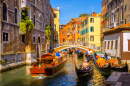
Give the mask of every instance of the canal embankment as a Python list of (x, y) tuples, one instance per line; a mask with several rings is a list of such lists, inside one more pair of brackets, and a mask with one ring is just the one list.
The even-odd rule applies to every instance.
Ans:
[(7, 54), (1, 55), (0, 66), (0, 70), (1, 72), (4, 71), (11, 69), (12, 69), (22, 66), (26, 65), (30, 65), (37, 61), (37, 53), (33, 52), (29, 53), (23, 53), (11, 54)]

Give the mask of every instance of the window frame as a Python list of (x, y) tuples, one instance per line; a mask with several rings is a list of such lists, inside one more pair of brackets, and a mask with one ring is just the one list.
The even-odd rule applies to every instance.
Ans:
[(34, 39), (33, 40), (33, 44), (36, 44), (36, 37), (37, 36), (33, 35), (33, 38), (35, 37), (35, 41), (34, 43)]
[[(6, 2), (4, 1), (3, 0), (2, 7), (2, 20), (6, 21), (8, 21), (8, 6)], [(3, 8), (3, 4), (5, 3), (7, 10), (6, 19), (4, 20), (4, 18), (3, 13), (4, 15)]]
[[(46, 43), (45, 42), (45, 38), (43, 36), (42, 38), (42, 44)], [(43, 41), (44, 38), (44, 43)]]
[[(94, 42), (94, 36), (92, 34), (90, 37), (90, 41), (93, 42)], [(93, 37), (93, 40), (91, 40), (91, 37)]]
[[(14, 9), (14, 22), (16, 24), (18, 24), (18, 15), (18, 10), (16, 6)], [(17, 13), (15, 14), (15, 8), (17, 11)], [(17, 22), (15, 22), (16, 19), (17, 18)], [(15, 17), (16, 16), (17, 16), (17, 17)]]
[[(7, 31), (2, 31), (2, 41), (4, 43), (9, 43), (10, 39), (9, 41), (9, 32)], [(3, 33), (8, 33), (8, 41), (3, 41), (3, 36), (4, 34)]]
[(65, 31), (63, 31), (63, 35), (65, 35)]
[[(94, 23), (94, 18), (90, 18), (90, 23)], [(92, 19), (92, 20), (91, 21), (91, 19)]]

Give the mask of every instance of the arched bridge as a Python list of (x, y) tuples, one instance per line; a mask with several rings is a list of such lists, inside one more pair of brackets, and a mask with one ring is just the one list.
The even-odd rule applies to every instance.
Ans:
[[(72, 48), (76, 48), (81, 49), (87, 51), (89, 50), (89, 48), (86, 47), (81, 45), (63, 45), (65, 46), (61, 46), (54, 48), (54, 51), (58, 52), (56, 51), (61, 51), (65, 49)], [(93, 53), (96, 51), (94, 49), (90, 49)]]

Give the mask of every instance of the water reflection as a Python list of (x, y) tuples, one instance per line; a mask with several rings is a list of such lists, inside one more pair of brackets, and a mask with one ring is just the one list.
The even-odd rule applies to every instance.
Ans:
[(77, 64), (75, 65), (78, 67), (81, 65), (84, 60), (82, 60), (86, 58), (84, 57), (83, 59), (82, 57), (78, 58), (77, 57), (76, 55), (69, 55), (67, 56), (68, 60), (66, 66), (64, 67), (62, 71), (53, 77), (45, 77), (42, 79), (38, 79), (38, 77), (32, 77), (30, 76), (30, 72), (29, 68), (32, 66), (27, 66), (19, 67), (19, 68), (7, 71), (0, 74), (0, 81), (2, 86), (77, 86), (75, 85), (80, 86), (88, 86), (86, 85), (91, 86), (97, 86), (95, 85), (100, 86), (100, 85), (102, 86), (106, 83), (105, 82), (106, 75), (108, 76), (111, 74), (105, 74), (104, 76), (102, 76), (102, 72), (98, 71), (94, 66), (94, 75), (93, 73), (92, 77), (86, 77), (78, 79), (76, 74), (74, 65), (74, 61), (76, 61)]

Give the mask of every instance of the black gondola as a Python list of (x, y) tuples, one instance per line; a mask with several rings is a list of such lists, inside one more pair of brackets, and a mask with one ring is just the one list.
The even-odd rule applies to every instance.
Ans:
[(101, 68), (98, 64), (97, 65), (95, 61), (94, 63), (95, 65), (97, 69), (98, 69), (104, 72), (110, 72), (111, 71), (110, 66), (110, 64), (107, 64), (102, 67)]
[(90, 77), (93, 73), (93, 67), (91, 65), (91, 68), (90, 66), (88, 70), (80, 69), (77, 68), (75, 64), (76, 75), (77, 73), (78, 78), (83, 77)]
[(115, 71), (126, 72), (128, 71), (128, 67), (126, 63), (124, 66), (119, 67), (115, 66), (111, 66), (111, 69)]

